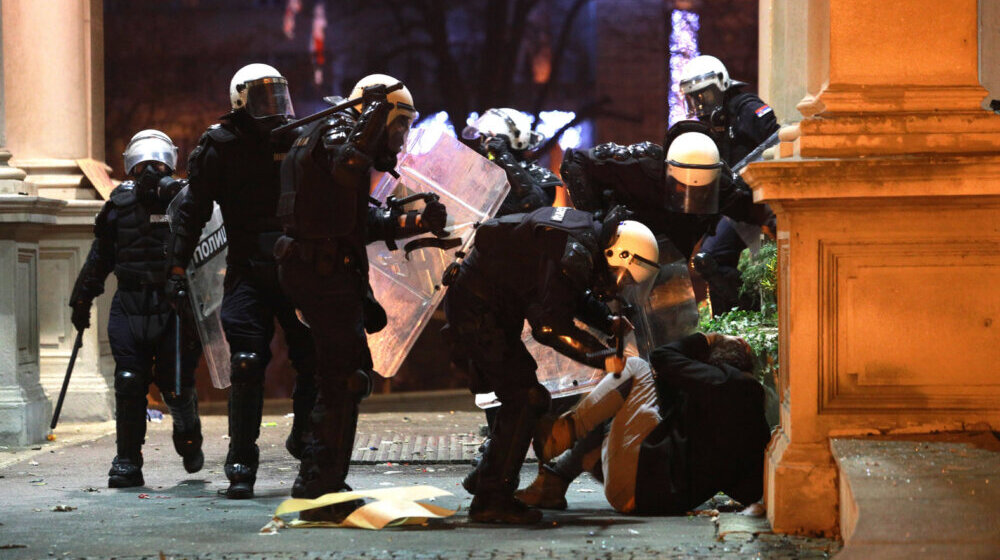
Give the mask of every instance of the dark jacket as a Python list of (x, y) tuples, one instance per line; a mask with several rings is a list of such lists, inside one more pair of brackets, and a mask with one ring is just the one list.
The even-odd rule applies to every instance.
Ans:
[(764, 392), (760, 383), (746, 373), (727, 365), (717, 366), (706, 363), (709, 351), (707, 340), (701, 333), (697, 333), (655, 350), (651, 356), (663, 420), (644, 441), (640, 450), (636, 488), (636, 513), (654, 515), (680, 515), (691, 510), (721, 491), (744, 505), (760, 500), (763, 492), (764, 452), (771, 435), (764, 414)]

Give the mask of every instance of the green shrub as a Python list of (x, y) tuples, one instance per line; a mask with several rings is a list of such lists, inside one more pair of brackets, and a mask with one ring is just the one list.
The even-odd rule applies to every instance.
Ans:
[(778, 367), (778, 336), (776, 294), (777, 283), (776, 274), (777, 249), (775, 243), (765, 243), (756, 255), (751, 255), (749, 250), (744, 250), (740, 257), (738, 268), (742, 275), (741, 295), (751, 292), (761, 303), (761, 311), (732, 310), (717, 317), (712, 317), (707, 304), (700, 307), (699, 329), (704, 332), (715, 332), (740, 337), (746, 340), (753, 349), (757, 358), (754, 373), (765, 384), (773, 387)]

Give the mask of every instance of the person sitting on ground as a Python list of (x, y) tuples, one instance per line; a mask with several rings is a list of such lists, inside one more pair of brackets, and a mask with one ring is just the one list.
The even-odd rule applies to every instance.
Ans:
[(683, 515), (721, 491), (746, 506), (761, 499), (763, 491), (764, 451), (771, 435), (764, 415), (765, 399), (763, 387), (751, 374), (754, 352), (743, 339), (715, 333), (696, 333), (652, 351), (651, 364), (638, 357), (629, 357), (620, 376), (607, 375), (574, 409), (538, 427), (534, 446), (540, 461), (547, 462), (562, 454), (557, 461), (546, 465), (532, 485), (516, 494), (520, 501), (539, 508), (565, 509), (565, 493), (571, 480), (587, 469), (605, 484), (605, 494), (611, 506), (619, 512), (647, 515)]

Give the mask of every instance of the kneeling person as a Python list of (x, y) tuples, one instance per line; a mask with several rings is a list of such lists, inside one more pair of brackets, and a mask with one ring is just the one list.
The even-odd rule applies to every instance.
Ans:
[[(709, 499), (720, 490), (746, 506), (762, 498), (764, 453), (770, 434), (764, 415), (764, 389), (748, 372), (752, 369), (753, 352), (743, 339), (724, 335), (697, 333), (653, 351), (652, 366), (640, 358), (630, 357), (620, 377), (608, 376), (573, 409), (546, 426), (541, 427), (535, 439), (540, 461), (546, 461), (573, 447), (543, 471), (532, 485), (518, 497), (531, 504), (565, 507), (564, 495), (569, 482), (584, 470), (593, 470), (600, 459), (607, 501), (619, 512), (649, 515), (681, 515)], [(603, 432), (607, 420), (611, 421), (606, 436)], [(600, 456), (592, 451), (599, 446)]]
[(495, 392), (500, 401), (491, 441), (478, 467), (462, 484), (474, 496), (469, 513), (474, 521), (500, 523), (536, 523), (542, 515), (513, 498), (523, 461), (538, 420), (547, 411), (551, 397), (535, 376), (537, 365), (520, 338), (525, 319), (531, 326), (534, 339), (577, 361), (613, 372), (621, 371), (624, 362), (593, 336), (575, 325), (574, 317), (605, 333), (617, 332), (623, 318), (612, 316), (607, 306), (596, 299), (592, 290), (614, 293), (628, 284), (650, 281), (657, 272), (658, 247), (650, 230), (638, 222), (610, 219), (601, 224), (590, 214), (572, 209), (549, 207), (487, 221), (477, 230), (474, 248), (462, 264), (445, 295), (446, 335), (452, 347), (454, 362), (469, 371), (473, 393)]

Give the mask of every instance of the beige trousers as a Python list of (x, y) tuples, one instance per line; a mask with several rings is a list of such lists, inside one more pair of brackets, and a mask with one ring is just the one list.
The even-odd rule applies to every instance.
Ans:
[(637, 357), (629, 357), (620, 376), (607, 375), (575, 408), (578, 436), (582, 436), (606, 420), (611, 419), (610, 429), (602, 444), (601, 455), (606, 499), (615, 510), (625, 513), (635, 510), (635, 490), (640, 447), (643, 441), (661, 420), (656, 390), (651, 369), (646, 361)]

